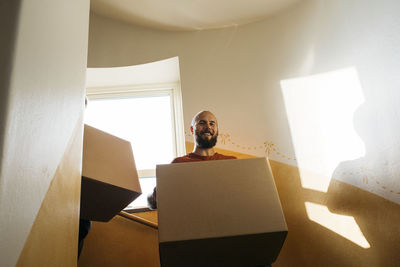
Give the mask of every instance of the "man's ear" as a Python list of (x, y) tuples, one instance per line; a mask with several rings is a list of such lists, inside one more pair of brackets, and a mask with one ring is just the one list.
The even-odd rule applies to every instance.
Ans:
[(195, 133), (194, 132), (193, 126), (191, 124), (190, 129), (191, 134)]

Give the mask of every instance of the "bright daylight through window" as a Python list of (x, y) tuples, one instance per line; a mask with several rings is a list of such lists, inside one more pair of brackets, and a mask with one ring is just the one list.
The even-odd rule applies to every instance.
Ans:
[(127, 207), (127, 209), (147, 206), (147, 196), (153, 189), (156, 183), (155, 174), (156, 164), (169, 164), (172, 159), (185, 153), (182, 104), (180, 85), (179, 58), (176, 57), (140, 65), (106, 68), (88, 68), (86, 80), (87, 94), (89, 101), (85, 114), (85, 123), (116, 136), (131, 142), (133, 152), (143, 194)]
[[(116, 136), (130, 141), (135, 155), (136, 168), (140, 171), (154, 169), (157, 163), (167, 163), (172, 160), (174, 153), (172, 135), (172, 125), (170, 95), (161, 96), (100, 99), (91, 99), (85, 117), (86, 123)], [(147, 176), (142, 172), (140, 176)]]
[(175, 124), (171, 93), (167, 91), (160, 91), (156, 93), (149, 91), (148, 93), (142, 92), (136, 94), (130, 93), (123, 97), (112, 97), (104, 95), (89, 95), (89, 103), (85, 115), (85, 123), (131, 142), (137, 170), (141, 178), (142, 196), (133, 202), (129, 207), (146, 206), (146, 195), (152, 190), (155, 185), (155, 170), (156, 164), (169, 164), (176, 155)]

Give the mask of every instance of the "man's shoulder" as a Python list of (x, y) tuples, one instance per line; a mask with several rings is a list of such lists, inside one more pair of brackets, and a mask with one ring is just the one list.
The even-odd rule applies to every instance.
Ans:
[(216, 153), (212, 156), (201, 156), (194, 153), (190, 153), (184, 156), (175, 158), (171, 163), (179, 163), (190, 162), (201, 161), (216, 160), (220, 160), (237, 159), (235, 156), (225, 155), (217, 153)]
[(229, 155), (224, 155), (219, 153), (215, 153), (216, 159), (237, 159), (237, 157)]
[(192, 156), (191, 158), (191, 154), (192, 153), (188, 154), (187, 155), (175, 158), (171, 163), (180, 163), (187, 162), (196, 161), (196, 158), (195, 160)]

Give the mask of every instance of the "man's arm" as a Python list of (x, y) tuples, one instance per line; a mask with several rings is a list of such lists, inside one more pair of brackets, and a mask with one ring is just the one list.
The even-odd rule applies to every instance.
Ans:
[[(147, 201), (150, 208), (154, 210), (157, 209), (157, 203), (156, 194), (157, 192), (156, 187), (154, 187), (153, 192), (147, 196)], [(177, 157), (179, 158), (175, 158), (171, 163), (178, 163), (187, 162), (186, 158), (184, 157)]]

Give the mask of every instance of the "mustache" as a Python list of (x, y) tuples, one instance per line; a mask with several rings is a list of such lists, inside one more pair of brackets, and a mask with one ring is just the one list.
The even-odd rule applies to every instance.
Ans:
[(214, 131), (208, 130), (204, 130), (199, 133), (202, 134), (208, 133), (212, 135), (214, 134)]

